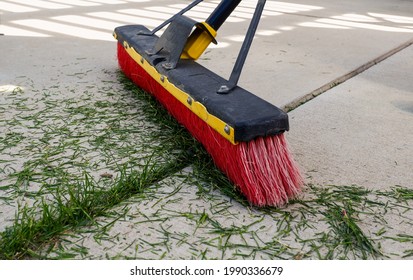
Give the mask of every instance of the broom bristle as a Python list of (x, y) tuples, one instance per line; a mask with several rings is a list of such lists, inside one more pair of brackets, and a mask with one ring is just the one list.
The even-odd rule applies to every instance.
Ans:
[(155, 96), (158, 100), (178, 122), (182, 124), (205, 148), (212, 158), (215, 164), (240, 190), (249, 202), (257, 206), (281, 206), (298, 194), (303, 183), (299, 170), (290, 153), (284, 134), (266, 137), (260, 137), (248, 142), (241, 142), (237, 145), (233, 145), (176, 99), (161, 85), (156, 81), (137, 63), (131, 58), (122, 45), (118, 43), (118, 60), (120, 67), (125, 74), (129, 78), (140, 87)]

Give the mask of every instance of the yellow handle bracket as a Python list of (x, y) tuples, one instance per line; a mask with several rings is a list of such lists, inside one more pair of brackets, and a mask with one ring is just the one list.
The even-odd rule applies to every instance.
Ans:
[(187, 41), (183, 51), (180, 58), (185, 59), (197, 60), (204, 52), (211, 42), (217, 44), (215, 38), (217, 34), (217, 31), (211, 27), (208, 23), (204, 22), (196, 23), (196, 28), (189, 37)]

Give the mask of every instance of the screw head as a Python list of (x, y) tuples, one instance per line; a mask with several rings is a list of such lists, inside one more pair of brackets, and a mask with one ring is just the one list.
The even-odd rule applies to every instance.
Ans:
[(230, 88), (226, 85), (221, 85), (219, 89), (218, 88), (217, 93), (221, 94), (225, 94), (229, 92), (230, 90)]
[(174, 68), (172, 63), (168, 63), (170, 62), (162, 64), (163, 68), (168, 69), (166, 70), (170, 70)]
[(225, 133), (229, 135), (230, 133), (230, 127), (227, 125), (225, 125), (224, 130)]

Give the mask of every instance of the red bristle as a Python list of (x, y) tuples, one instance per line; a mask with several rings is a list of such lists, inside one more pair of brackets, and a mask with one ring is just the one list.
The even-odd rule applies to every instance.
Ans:
[(259, 206), (281, 206), (298, 194), (303, 183), (299, 170), (290, 153), (284, 134), (267, 137), (260, 137), (248, 142), (241, 142), (237, 145), (234, 145), (223, 137), (176, 99), (161, 85), (156, 81), (137, 63), (131, 58), (122, 45), (118, 43), (118, 61), (123, 72), (140, 87), (154, 95), (158, 100), (178, 122), (182, 124), (205, 148), (212, 158), (215, 164), (239, 189), (252, 204)]

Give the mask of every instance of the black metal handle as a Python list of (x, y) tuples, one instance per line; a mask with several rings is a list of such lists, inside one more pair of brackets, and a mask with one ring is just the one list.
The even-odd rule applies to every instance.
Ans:
[(217, 92), (221, 94), (226, 94), (230, 92), (236, 86), (238, 82), (245, 62), (252, 43), (254, 37), (266, 2), (266, 0), (258, 0), (257, 5), (248, 29), (245, 38), (234, 66), (227, 84), (220, 87)]
[(224, 0), (220, 2), (220, 3), (208, 18), (206, 21), (210, 26), (216, 30), (220, 29), (219, 28), (225, 21), (242, 0)]

